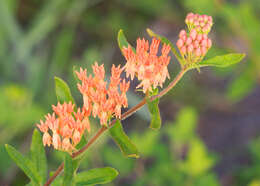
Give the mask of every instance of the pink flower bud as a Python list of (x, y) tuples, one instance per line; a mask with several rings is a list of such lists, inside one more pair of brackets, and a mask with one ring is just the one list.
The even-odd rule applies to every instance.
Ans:
[(203, 35), (202, 33), (202, 38), (205, 39), (209, 38), (206, 36), (208, 35), (204, 33)]
[(193, 50), (193, 45), (188, 45), (187, 50), (190, 54)]
[(208, 16), (208, 21), (211, 22), (213, 21), (212, 16)]
[(199, 57), (201, 56), (201, 52), (200, 48), (197, 48), (195, 52), (195, 54), (198, 58)]
[(176, 44), (178, 48), (181, 48), (184, 44), (183, 40), (182, 39), (178, 39), (177, 43)]
[(203, 17), (204, 16), (200, 15), (199, 14), (198, 21), (203, 21)]
[(197, 26), (198, 26), (200, 25), (199, 21), (195, 20), (197, 21), (194, 21), (194, 25)]
[(204, 27), (205, 26), (205, 22), (203, 21), (201, 21), (200, 24), (201, 27)]
[(196, 39), (198, 40), (196, 41), (201, 41), (202, 39), (202, 34), (198, 34)]
[(208, 22), (206, 25), (206, 26), (210, 31), (211, 26)]
[(207, 45), (208, 49), (211, 48), (212, 44), (212, 43), (211, 39), (208, 39), (207, 41)]
[(183, 40), (184, 43), (186, 41), (187, 37), (188, 36), (184, 35), (180, 38)]
[(187, 47), (183, 46), (180, 51), (183, 55), (186, 53), (186, 48)]
[(202, 46), (201, 48), (201, 52), (203, 56), (206, 55), (207, 51), (206, 47)]
[(208, 21), (208, 16), (207, 15), (203, 15), (203, 19), (205, 23), (206, 22)]
[(198, 48), (199, 46), (199, 41), (195, 40), (193, 44), (194, 48)]
[(179, 34), (179, 37), (182, 38), (182, 36), (186, 36), (186, 31), (185, 30), (181, 30)]
[(189, 18), (188, 19), (188, 23), (193, 24), (194, 20), (194, 19), (195, 18), (191, 17)]
[(197, 33), (195, 29), (192, 29), (190, 32), (190, 38), (191, 36), (192, 40), (196, 40), (195, 39), (197, 35)]
[(192, 42), (192, 38), (190, 37), (188, 37), (185, 43), (187, 44), (185, 45), (190, 45)]
[(186, 17), (193, 17), (195, 15), (191, 12), (189, 13), (188, 13)]
[(203, 39), (201, 42), (201, 45), (205, 47), (207, 47), (208, 43), (207, 44), (207, 39)]

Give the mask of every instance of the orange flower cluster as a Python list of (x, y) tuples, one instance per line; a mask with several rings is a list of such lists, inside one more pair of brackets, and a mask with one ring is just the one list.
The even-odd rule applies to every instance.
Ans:
[[(108, 86), (106, 81), (104, 80), (105, 76), (105, 71), (103, 65), (98, 66), (98, 64), (96, 63), (92, 66), (94, 74), (94, 78), (92, 75), (87, 76), (87, 70), (80, 69), (80, 71), (76, 73), (81, 83), (78, 84), (78, 88), (82, 94), (84, 103), (83, 108), (87, 111), (92, 113), (93, 117), (99, 116), (100, 121), (101, 125), (106, 125), (109, 119), (114, 116), (120, 119), (121, 115), (121, 109), (122, 107), (126, 108), (128, 105), (126, 94), (129, 88), (130, 82), (126, 82), (125, 80), (121, 80), (120, 76), (122, 71), (119, 65), (117, 68), (113, 65), (111, 69), (111, 73), (110, 82)], [(117, 89), (120, 87), (121, 94)]]
[(89, 115), (83, 108), (82, 112), (79, 108), (76, 113), (74, 110), (75, 105), (70, 102), (68, 104), (66, 103), (62, 104), (58, 103), (57, 106), (52, 105), (53, 114), (46, 114), (44, 123), (41, 119), (39, 124), (37, 126), (43, 134), (43, 142), (44, 146), (49, 145), (47, 146), (53, 145), (54, 148), (60, 150), (67, 151), (71, 152), (71, 151), (75, 150), (75, 147), (79, 142), (86, 128), (90, 132), (90, 126), (88, 116)]
[(123, 48), (123, 54), (127, 61), (126, 65), (124, 67), (127, 77), (131, 76), (131, 80), (133, 80), (135, 75), (141, 82), (137, 87), (138, 88), (142, 87), (143, 92), (151, 91), (153, 88), (157, 88), (158, 86), (162, 86), (167, 77), (169, 78), (168, 68), (167, 67), (170, 61), (171, 56), (167, 56), (172, 48), (168, 45), (164, 44), (161, 51), (161, 55), (157, 56), (158, 51), (160, 42), (161, 41), (154, 38), (153, 39), (151, 44), (149, 48), (149, 42), (144, 39), (137, 39), (136, 53), (129, 44), (128, 48)]
[(87, 70), (80, 69), (80, 71), (76, 73), (81, 83), (78, 83), (78, 88), (83, 96), (83, 105), (82, 109), (78, 108), (77, 112), (74, 111), (75, 104), (69, 103), (57, 104), (57, 106), (52, 106), (54, 113), (45, 115), (45, 122), (41, 121), (37, 126), (43, 134), (43, 142), (44, 146), (49, 145), (47, 146), (53, 145), (54, 149), (71, 152), (76, 150), (76, 146), (80, 141), (82, 136), (86, 130), (90, 132), (90, 127), (89, 118), (91, 114), (94, 117), (98, 116), (100, 120), (101, 125), (107, 125), (109, 119), (110, 119), (114, 116), (120, 119), (121, 115), (121, 108), (129, 106), (128, 105), (126, 94), (129, 88), (130, 83), (123, 80), (120, 77), (122, 70), (119, 65), (117, 68), (113, 65), (111, 69), (111, 73), (110, 82), (108, 86), (105, 80), (105, 73), (104, 66), (96, 63), (92, 66), (94, 74), (94, 78), (92, 75), (87, 76)]

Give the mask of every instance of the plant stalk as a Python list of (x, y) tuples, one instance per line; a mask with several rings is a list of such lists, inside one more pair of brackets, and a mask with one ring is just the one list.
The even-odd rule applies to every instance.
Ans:
[[(86, 151), (102, 134), (108, 129), (114, 125), (117, 120), (118, 119), (114, 119), (107, 125), (110, 127), (103, 126), (99, 129), (95, 135), (91, 138), (85, 146), (81, 149), (72, 154), (72, 158), (76, 158), (77, 157)], [(182, 69), (168, 86), (159, 93), (156, 95), (151, 97), (150, 100), (152, 101), (156, 99), (156, 98), (160, 98), (170, 91), (181, 79), (187, 70), (188, 69)], [(140, 109), (140, 108), (146, 104), (146, 99), (143, 99), (136, 105), (130, 109), (123, 113), (120, 120), (123, 120), (127, 118)], [(64, 163), (62, 163), (55, 172), (47, 181), (44, 186), (49, 186), (59, 174), (63, 171), (64, 165)]]

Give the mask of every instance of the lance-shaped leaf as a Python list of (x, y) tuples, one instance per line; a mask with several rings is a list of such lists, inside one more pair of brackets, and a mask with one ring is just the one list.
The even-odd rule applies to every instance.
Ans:
[(88, 171), (79, 173), (76, 175), (74, 181), (75, 179), (76, 186), (91, 185), (101, 184), (105, 184), (110, 182), (117, 177), (118, 173), (118, 171), (113, 168), (109, 167), (104, 167), (106, 168), (98, 168), (92, 169)]
[(72, 182), (74, 169), (73, 166), (73, 161), (71, 156), (67, 153), (65, 153), (64, 164), (64, 169), (63, 184), (61, 185), (66, 186), (70, 186)]
[(150, 112), (151, 116), (151, 119), (150, 128), (155, 130), (159, 130), (161, 127), (161, 120), (159, 108), (158, 106), (159, 102), (159, 98), (154, 99), (156, 100), (150, 101), (148, 97), (146, 100), (147, 102), (148, 108)]
[(131, 142), (129, 138), (124, 131), (121, 123), (118, 119), (115, 124), (109, 129), (109, 132), (113, 139), (119, 147), (122, 152), (124, 156), (130, 157), (139, 158), (139, 153), (135, 145)]
[(163, 43), (167, 45), (170, 45), (171, 49), (172, 52), (181, 64), (182, 64), (182, 59), (174, 47), (174, 46), (171, 41), (170, 41), (165, 37), (155, 33), (150, 29), (148, 27), (147, 30), (146, 30), (148, 34), (150, 37), (154, 37), (158, 39)]
[(46, 181), (47, 175), (47, 162), (44, 147), (42, 142), (42, 138), (40, 133), (36, 128), (33, 133), (31, 146), (30, 149), (31, 160), (34, 165), (35, 165), (36, 169), (39, 174), (41, 178), (41, 183), (43, 183)]
[(231, 53), (229, 54), (223, 55), (214, 57), (200, 62), (196, 64), (197, 65), (193, 68), (199, 67), (212, 66), (224, 68), (237, 63), (241, 61), (245, 56), (245, 54), (237, 53)]
[(39, 175), (34, 165), (28, 158), (24, 156), (13, 147), (9, 145), (6, 144), (5, 146), (7, 151), (9, 155), (15, 162), (23, 171), (31, 180), (34, 183), (39, 185), (41, 180)]
[[(118, 35), (117, 39), (120, 50), (121, 50), (121, 52), (124, 47), (127, 48), (128, 48), (129, 44), (131, 46), (128, 42), (124, 34), (122, 29), (120, 29), (118, 33)], [(132, 46), (132, 48), (135, 53), (135, 50)]]
[(67, 103), (71, 101), (74, 104), (75, 103), (73, 98), (69, 87), (66, 82), (61, 79), (62, 78), (55, 77), (56, 92), (57, 100), (62, 103), (64, 102), (68, 102)]

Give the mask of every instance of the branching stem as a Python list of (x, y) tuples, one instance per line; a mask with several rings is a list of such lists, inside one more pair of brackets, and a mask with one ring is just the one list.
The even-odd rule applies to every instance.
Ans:
[[(77, 157), (83, 153), (100, 137), (108, 128), (109, 127), (102, 126), (97, 132), (88, 142), (83, 148), (79, 150), (72, 154), (72, 158), (76, 158)], [(180, 80), (183, 76), (187, 70), (186, 69), (182, 69), (179, 73), (168, 86), (164, 89), (158, 94), (152, 97), (151, 96), (151, 101), (155, 100), (156, 98), (160, 98), (170, 91)], [(136, 105), (122, 114), (121, 119), (122, 120), (126, 119), (127, 118), (137, 111), (143, 106), (146, 104), (146, 100), (144, 99), (143, 99)], [(63, 171), (64, 165), (64, 163), (62, 163), (55, 172), (47, 181), (44, 186), (49, 186), (59, 174)], [(108, 126), (110, 127), (114, 125), (116, 121), (116, 119), (110, 122)]]

